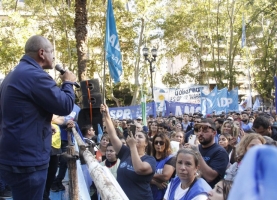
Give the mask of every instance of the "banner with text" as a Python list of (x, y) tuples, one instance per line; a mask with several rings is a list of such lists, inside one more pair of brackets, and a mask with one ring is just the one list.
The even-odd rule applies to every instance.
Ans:
[(165, 102), (166, 106), (166, 111), (165, 116), (169, 116), (170, 112), (171, 113), (175, 116), (181, 116), (185, 113), (188, 114), (192, 114), (196, 112), (201, 112), (201, 108), (200, 104), (191, 104), (187, 103), (173, 102), (167, 102), (167, 101)]
[[(109, 110), (111, 118), (116, 119), (135, 119), (139, 117), (142, 117), (142, 109), (141, 105), (135, 105), (137, 106), (119, 107), (110, 107)], [(151, 115), (155, 116), (156, 110), (155, 102), (151, 102), (146, 104), (146, 114), (147, 116)]]
[[(192, 104), (176, 102), (169, 102), (165, 101), (162, 116), (167, 117), (171, 113), (176, 116), (180, 116), (184, 114), (185, 113), (189, 114), (190, 113), (200, 112), (201, 108), (200, 104)], [(142, 109), (141, 105), (136, 105), (138, 106), (118, 107), (113, 107), (109, 108), (109, 110), (111, 118), (118, 119), (135, 119), (138, 117), (142, 117)], [(146, 114), (147, 116), (152, 115), (155, 117), (158, 113), (159, 116), (160, 112), (156, 113), (156, 108), (152, 105), (155, 103), (151, 102), (153, 103), (147, 103), (146, 106)]]
[(201, 93), (201, 112), (203, 115), (210, 114), (213, 112), (217, 113), (215, 114), (220, 114), (223, 112), (228, 113), (226, 112), (234, 111), (238, 111), (238, 88), (235, 88), (235, 89), (228, 92), (227, 88), (222, 88), (224, 89), (218, 90), (216, 86), (208, 95)]
[(193, 104), (200, 104), (201, 100), (201, 91), (205, 93), (205, 94), (209, 93), (209, 87), (206, 85), (190, 85), (192, 86), (188, 86), (180, 88), (154, 88), (154, 96), (155, 102), (161, 102), (165, 100), (165, 101), (174, 102), (179, 102)]

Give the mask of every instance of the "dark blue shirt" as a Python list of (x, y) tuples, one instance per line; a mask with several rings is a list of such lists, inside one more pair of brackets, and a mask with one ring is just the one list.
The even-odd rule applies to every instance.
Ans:
[(229, 162), (229, 159), (228, 154), (224, 148), (223, 148), (219, 145), (215, 143), (213, 145), (207, 148), (202, 148), (201, 144), (200, 146), (199, 144), (199, 150), (203, 158), (209, 167), (210, 167), (214, 170), (217, 171), (218, 175), (212, 182), (208, 182), (209, 185), (213, 188), (216, 183), (221, 179), (224, 177), (227, 166)]
[(144, 162), (148, 162), (151, 166), (153, 171), (151, 174), (147, 175), (140, 175), (135, 172), (132, 163), (130, 150), (127, 146), (123, 145), (119, 152), (118, 156), (120, 160), (120, 164), (117, 170), (117, 180), (119, 184), (127, 196), (130, 200), (152, 200), (153, 198), (150, 186), (150, 182), (155, 172), (156, 168), (156, 161), (154, 157), (147, 155), (142, 156), (141, 159)]

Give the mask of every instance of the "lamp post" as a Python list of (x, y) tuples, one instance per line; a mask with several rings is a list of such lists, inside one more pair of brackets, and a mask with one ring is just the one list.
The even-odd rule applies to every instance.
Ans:
[(150, 69), (151, 83), (152, 96), (152, 100), (154, 100), (153, 82), (153, 78), (152, 74), (154, 71), (152, 64), (155, 60), (156, 61), (157, 54), (157, 50), (156, 48), (152, 48), (151, 52), (152, 56), (151, 58), (147, 57), (149, 56), (149, 48), (145, 47), (143, 49), (143, 56), (144, 56), (146, 61), (148, 61), (150, 65)]

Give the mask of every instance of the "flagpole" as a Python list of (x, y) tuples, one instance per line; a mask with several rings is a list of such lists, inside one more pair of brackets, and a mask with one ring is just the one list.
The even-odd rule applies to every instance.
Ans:
[(103, 75), (103, 79), (102, 83), (103, 81), (102, 85), (103, 83), (102, 90), (103, 103), (106, 104), (105, 91), (105, 82), (106, 84), (105, 77), (105, 73), (106, 69), (105, 71), (106, 67), (106, 49), (104, 52), (104, 64)]
[[(106, 80), (105, 79), (106, 63), (106, 37), (107, 31), (106, 29), (105, 31), (104, 40), (104, 56), (103, 54), (104, 60), (103, 74), (102, 87), (102, 95), (103, 99), (102, 99), (104, 104), (106, 104), (105, 89)], [(106, 20), (107, 18), (108, 4), (108, 0), (107, 2), (106, 16)], [(107, 28), (107, 24), (105, 27), (106, 27), (107, 30)], [(107, 19), (106, 21), (106, 23), (107, 23)]]
[[(248, 58), (248, 65), (247, 69), (248, 73), (248, 81), (249, 93), (249, 97), (250, 103), (247, 103), (249, 107), (250, 105), (252, 110), (253, 107), (252, 100), (252, 92), (251, 83), (250, 66), (250, 51), (248, 47), (246, 51)], [(241, 41), (242, 39), (241, 43), (242, 41), (241, 45), (243, 49), (246, 45), (246, 37), (245, 20), (244, 16), (243, 14), (242, 23), (242, 36)]]

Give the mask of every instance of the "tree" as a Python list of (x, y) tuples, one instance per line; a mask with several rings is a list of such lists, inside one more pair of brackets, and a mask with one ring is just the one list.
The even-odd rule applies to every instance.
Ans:
[[(181, 79), (184, 84), (186, 79), (193, 79), (195, 83), (205, 84), (209, 83), (209, 79), (214, 79), (218, 86), (221, 87), (227, 86), (231, 89), (237, 85), (235, 82), (235, 76), (240, 73), (234, 60), (240, 56), (240, 50), (239, 46), (241, 31), (241, 22), (245, 1), (228, 1), (222, 0), (214, 1), (209, 0), (205, 1), (192, 1), (194, 2), (180, 1), (177, 3), (170, 2), (169, 5), (175, 12), (169, 12), (169, 15), (164, 17), (164, 22), (161, 26), (165, 33), (163, 38), (169, 51), (166, 56), (172, 59), (175, 55), (180, 55), (186, 58), (187, 60), (179, 74), (174, 74), (175, 81), (172, 82), (178, 83)], [(200, 76), (195, 75), (199, 72)], [(223, 82), (227, 79), (227, 83)], [(168, 79), (164, 79), (166, 82)]]
[(251, 26), (249, 26), (248, 37), (250, 42), (248, 51), (249, 57), (249, 61), (251, 68), (254, 88), (258, 91), (259, 95), (267, 102), (273, 102), (274, 97), (273, 92), (274, 85), (273, 78), (276, 74), (277, 64), (277, 51), (276, 44), (277, 24), (275, 20), (277, 15), (276, 10), (276, 4), (277, 2), (274, 0), (273, 1), (269, 1), (257, 3), (253, 5), (257, 8), (254, 13), (250, 16), (251, 22), (250, 20)]
[(85, 0), (76, 0), (75, 3), (75, 17), (74, 26), (76, 31), (75, 32), (76, 44), (78, 60), (78, 77), (80, 81), (87, 80), (86, 71), (87, 50), (87, 28), (86, 28), (88, 20), (87, 19), (87, 10), (86, 5), (87, 7), (87, 1)]

